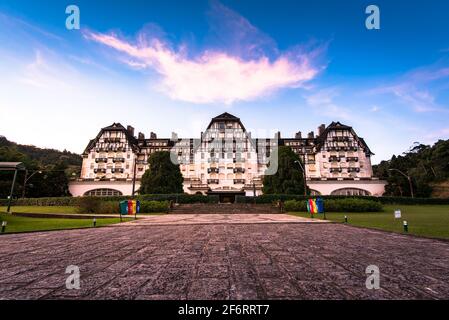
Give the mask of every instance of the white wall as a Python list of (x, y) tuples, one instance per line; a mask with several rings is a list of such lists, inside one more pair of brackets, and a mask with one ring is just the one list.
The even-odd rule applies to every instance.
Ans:
[[(95, 189), (100, 189), (104, 188), (118, 190), (124, 195), (132, 195), (132, 181), (73, 181), (69, 183), (69, 190), (71, 194), (75, 197), (82, 196), (88, 191)], [(136, 192), (140, 186), (140, 182), (136, 180), (135, 188)]]
[(366, 190), (370, 192), (372, 196), (382, 196), (385, 191), (385, 186), (387, 183), (386, 181), (378, 180), (364, 180), (356, 181), (348, 180), (346, 181), (308, 181), (307, 184), (309, 188), (315, 190), (319, 192), (323, 195), (330, 195), (334, 191), (338, 189), (345, 188), (356, 188)]

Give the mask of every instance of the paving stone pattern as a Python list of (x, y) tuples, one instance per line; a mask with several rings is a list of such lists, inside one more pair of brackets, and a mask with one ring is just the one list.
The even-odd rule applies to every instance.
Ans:
[[(258, 223), (236, 224), (217, 223), (152, 225), (146, 221), (102, 228), (6, 235), (0, 237), (0, 299), (449, 299), (449, 242), (440, 241), (328, 223)], [(68, 276), (65, 272), (68, 265), (78, 265), (81, 273), (81, 289), (66, 290), (65, 282)], [(380, 270), (380, 290), (368, 290), (365, 285), (367, 277), (365, 270), (368, 265), (377, 265)]]

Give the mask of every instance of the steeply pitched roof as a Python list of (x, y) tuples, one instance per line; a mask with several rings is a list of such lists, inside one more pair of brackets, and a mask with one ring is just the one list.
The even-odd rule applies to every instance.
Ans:
[(102, 130), (109, 130), (107, 131), (114, 130), (126, 130), (126, 128), (120, 123), (113, 123), (112, 125), (102, 128)]
[(137, 141), (137, 139), (129, 133), (129, 132), (124, 126), (119, 123), (113, 123), (112, 125), (102, 128), (95, 139), (89, 141), (89, 142), (86, 148), (83, 153), (83, 154), (87, 154), (94, 147), (98, 140), (100, 138), (104, 131), (121, 131), (125, 132), (126, 137), (130, 145), (134, 150), (138, 150)]
[(330, 129), (338, 129), (351, 130), (352, 128), (352, 127), (345, 125), (339, 122), (340, 121), (334, 122), (334, 121), (327, 127)]
[(237, 121), (241, 120), (237, 117), (227, 112), (225, 112), (211, 119), (216, 121), (219, 120), (233, 120)]
[(210, 129), (211, 125), (216, 122), (221, 121), (233, 121), (238, 122), (243, 130), (244, 131), (246, 132), (246, 130), (244, 126), (240, 120), (241, 119), (227, 112), (225, 112), (213, 118), (207, 127), (207, 129)]
[(320, 136), (317, 137), (317, 150), (319, 151), (323, 146), (329, 132), (329, 131), (334, 130), (349, 130), (360, 144), (363, 148), (366, 154), (375, 155), (371, 151), (366, 143), (363, 138), (361, 138), (357, 135), (352, 127), (341, 123), (338, 120), (337, 122), (333, 121), (329, 126), (327, 126)]

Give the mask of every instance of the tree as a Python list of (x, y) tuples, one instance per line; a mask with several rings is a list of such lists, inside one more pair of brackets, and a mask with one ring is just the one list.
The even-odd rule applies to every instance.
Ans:
[(139, 191), (140, 194), (160, 194), (183, 193), (183, 178), (178, 165), (173, 164), (170, 158), (170, 153), (165, 151), (160, 151), (152, 154), (149, 159), (149, 168), (147, 169), (142, 177), (141, 184)]
[(268, 194), (304, 194), (304, 182), (302, 169), (296, 161), (301, 161), (296, 153), (295, 154), (291, 148), (286, 146), (282, 146), (278, 148), (278, 171), (273, 175), (265, 175), (263, 182), (263, 193)]
[(373, 167), (374, 175), (382, 179), (387, 180), (388, 184), (385, 189), (385, 195), (396, 196), (411, 196), (409, 183), (406, 177), (405, 177), (395, 170), (391, 171), (390, 169), (396, 169), (400, 170), (411, 177), (412, 185), (415, 196), (420, 197), (429, 197), (432, 192), (433, 185), (444, 181), (449, 178), (449, 140), (440, 140), (432, 146), (422, 144), (415, 142), (409, 150), (398, 156), (394, 155), (390, 160), (384, 161)]
[[(54, 164), (45, 166), (36, 160), (32, 159), (26, 154), (18, 151), (16, 145), (0, 146), (0, 161), (23, 162), (29, 173), (39, 171), (43, 172), (40, 174), (35, 174), (26, 182), (26, 197), (52, 197), (69, 196), (68, 185), (68, 179), (65, 172), (67, 168), (67, 163), (63, 160), (58, 161)], [(9, 194), (14, 173), (13, 171), (0, 171), (0, 198), (6, 198)], [(13, 196), (14, 198), (21, 197), (23, 192), (23, 185), (25, 178), (25, 171), (18, 171), (17, 180)]]

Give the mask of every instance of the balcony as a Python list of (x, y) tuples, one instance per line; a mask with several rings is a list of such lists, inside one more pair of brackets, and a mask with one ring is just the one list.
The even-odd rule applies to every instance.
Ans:
[(333, 173), (341, 173), (342, 172), (342, 168), (330, 168), (330, 172)]
[(234, 158), (233, 161), (233, 163), (242, 163), (246, 161), (246, 159), (244, 158)]
[(348, 157), (346, 158), (347, 162), (358, 162), (359, 160), (359, 158), (357, 157)]
[(208, 161), (210, 163), (215, 163), (219, 162), (219, 159), (214, 157), (215, 158), (209, 158)]
[(124, 173), (124, 168), (115, 168), (111, 169), (111, 172), (114, 173)]
[(114, 138), (108, 137), (110, 138), (104, 138), (104, 142), (107, 143), (116, 143), (121, 142), (121, 138)]
[(349, 141), (349, 137), (347, 136), (340, 136), (336, 137), (333, 137), (333, 141), (343, 142), (345, 141)]
[(233, 171), (235, 173), (245, 173), (245, 169), (243, 168), (237, 167), (239, 168), (234, 168)]
[(208, 179), (207, 182), (209, 184), (219, 184), (219, 179)]
[(340, 162), (341, 160), (341, 158), (336, 156), (330, 156), (329, 159), (330, 162)]
[(146, 165), (147, 163), (147, 161), (143, 160), (136, 160), (136, 164), (139, 165)]
[(208, 189), (208, 185), (206, 184), (191, 184), (189, 188), (192, 189)]
[(104, 162), (105, 164), (108, 160), (108, 158), (96, 158), (95, 161), (97, 163)]
[(119, 157), (115, 158), (113, 158), (113, 161), (114, 163), (119, 162), (125, 162), (125, 158)]
[(108, 169), (104, 168), (96, 168), (95, 170), (94, 168), (94, 173), (106, 173), (106, 170)]
[(207, 171), (209, 173), (219, 173), (219, 168), (208, 168)]
[(360, 168), (356, 168), (350, 167), (351, 168), (347, 168), (347, 169), (349, 173), (354, 172), (358, 172), (356, 173), (360, 172)]
[(243, 179), (235, 179), (233, 180), (234, 184), (245, 184), (245, 181), (247, 180)]

